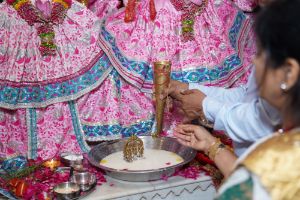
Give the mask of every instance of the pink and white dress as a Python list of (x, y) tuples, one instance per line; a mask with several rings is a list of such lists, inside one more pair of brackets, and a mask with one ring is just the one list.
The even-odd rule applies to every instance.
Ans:
[[(190, 1), (172, 0), (140, 0), (135, 3), (135, 14), (133, 20), (128, 23), (124, 22), (126, 8), (122, 8), (108, 15), (102, 23), (99, 40), (101, 48), (105, 52), (113, 67), (114, 75), (110, 79), (117, 76), (121, 83), (116, 82), (116, 89), (119, 85), (123, 86), (119, 94), (126, 94), (130, 100), (121, 101), (115, 98), (104, 102), (99, 98), (87, 103), (95, 105), (95, 109), (84, 104), (80, 109), (83, 115), (82, 121), (86, 138), (90, 140), (105, 140), (119, 137), (119, 132), (122, 136), (137, 133), (149, 133), (153, 124), (154, 114), (149, 95), (152, 91), (153, 83), (153, 61), (162, 60), (172, 60), (172, 78), (181, 81), (191, 83), (195, 82), (210, 85), (228, 87), (239, 85), (246, 82), (248, 73), (251, 69), (251, 59), (255, 52), (255, 41), (252, 29), (252, 19), (243, 13), (237, 5), (248, 12), (256, 6), (256, 0), (249, 1), (243, 0), (196, 0)], [(182, 116), (178, 115), (175, 111), (165, 115), (164, 131), (165, 135), (172, 135), (172, 128), (182, 121)], [(95, 110), (104, 110), (110, 102), (118, 112), (108, 109), (105, 116), (99, 115)], [(155, 6), (156, 15), (155, 19), (151, 21), (151, 8), (153, 12), (153, 1)], [(127, 94), (128, 91), (135, 91), (144, 98)], [(131, 124), (125, 119), (130, 116), (135, 116)], [(107, 84), (107, 90), (115, 94), (115, 90), (110, 90), (112, 84)], [(100, 91), (96, 91), (95, 96), (106, 97)], [(190, 31), (184, 32), (183, 26), (185, 22)], [(114, 113), (114, 117), (106, 118), (110, 112)], [(144, 110), (138, 109), (147, 109), (148, 116), (142, 114)], [(118, 116), (119, 121), (108, 121)], [(187, 13), (190, 21), (184, 21)], [(128, 104), (131, 108), (123, 112)], [(141, 107), (133, 107), (138, 104)], [(138, 91), (146, 92), (140, 94)], [(125, 6), (128, 1), (124, 1)], [(192, 22), (192, 26), (188, 23)]]
[(235, 84), (237, 85), (245, 82), (245, 74), (249, 71), (251, 64), (251, 59), (255, 52), (255, 42), (252, 30), (252, 19), (241, 11), (236, 5), (240, 6), (245, 10), (250, 10), (256, 5), (256, 1), (236, 0), (235, 3), (230, 0), (154, 0), (156, 11), (156, 18), (152, 21), (149, 16), (150, 14), (151, 0), (136, 1), (134, 21), (127, 23), (124, 22), (125, 12), (125, 7), (109, 16), (102, 27), (100, 40), (102, 48), (107, 54), (118, 71), (127, 81), (146, 92), (151, 92), (153, 76), (152, 73), (152, 63), (156, 60), (171, 60), (172, 64), (172, 78), (178, 80), (185, 82), (195, 82), (210, 85), (229, 87)]
[[(151, 96), (141, 92), (124, 80), (113, 67), (109, 59), (99, 46), (99, 31), (101, 27), (100, 19), (78, 2), (73, 1), (64, 18), (56, 21), (40, 23), (39, 19), (27, 18), (21, 16), (31, 16), (35, 14), (25, 9), (20, 12), (6, 2), (0, 3), (0, 141), (1, 157), (17, 153), (33, 158), (41, 157), (45, 159), (51, 158), (62, 152), (88, 152), (89, 150), (86, 140), (93, 140), (95, 130), (98, 134), (96, 139), (100, 140), (119, 138), (126, 135), (150, 132), (153, 123), (152, 106)], [(58, 1), (53, 1), (50, 5), (54, 8)], [(50, 26), (40, 27), (45, 24)]]
[(89, 0), (88, 3), (88, 8), (92, 11), (101, 19), (105, 18), (107, 16), (105, 15), (109, 15), (112, 12), (116, 10), (120, 3), (120, 1), (118, 0)]
[[(55, 34), (44, 36), (40, 21), (30, 24), (11, 6), (5, 2), (0, 5), (0, 127), (1, 154), (7, 155), (19, 153), (35, 159), (38, 155), (46, 160), (64, 151), (87, 152), (89, 148), (85, 141), (111, 140), (134, 134), (148, 134), (152, 131), (154, 119), (154, 110), (151, 97), (153, 74), (151, 63), (155, 60), (172, 59), (173, 67), (172, 77), (182, 81), (225, 86), (230, 86), (247, 71), (253, 49), (250, 29), (251, 20), (229, 2), (209, 1), (201, 15), (197, 16), (195, 24), (194, 33), (194, 39), (187, 42), (181, 42), (181, 14), (170, 1), (161, 1), (155, 0), (157, 13), (155, 21), (149, 20), (148, 1), (138, 2), (135, 22), (124, 23), (124, 8), (108, 17), (106, 21), (101, 22), (114, 4), (98, 8), (95, 12), (99, 18), (79, 3), (73, 2), (64, 19), (47, 28)], [(180, 121), (180, 117), (167, 115), (165, 130)], [(55, 46), (48, 45), (49, 40), (55, 41)], [(51, 55), (46, 55), (49, 47)], [(46, 46), (43, 52), (42, 43)], [(99, 0), (94, 3), (104, 3)]]

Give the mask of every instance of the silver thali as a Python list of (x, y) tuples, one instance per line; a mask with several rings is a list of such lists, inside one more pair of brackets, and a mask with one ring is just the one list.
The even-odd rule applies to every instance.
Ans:
[(107, 156), (111, 154), (119, 151), (123, 151), (123, 148), (127, 140), (126, 138), (116, 141), (105, 142), (98, 145), (92, 148), (88, 155), (88, 159), (91, 164), (105, 171), (108, 176), (118, 179), (127, 181), (142, 182), (146, 181), (157, 180), (164, 176), (171, 176), (178, 169), (192, 160), (193, 160), (196, 155), (196, 151), (194, 149), (181, 145), (175, 138), (167, 137), (161, 137), (155, 138), (151, 136), (140, 136), (139, 138), (143, 141), (145, 149), (153, 149), (164, 150), (176, 153), (184, 159), (184, 161), (176, 165), (175, 165), (153, 170), (119, 170), (111, 168), (106, 167), (100, 164), (100, 161)]

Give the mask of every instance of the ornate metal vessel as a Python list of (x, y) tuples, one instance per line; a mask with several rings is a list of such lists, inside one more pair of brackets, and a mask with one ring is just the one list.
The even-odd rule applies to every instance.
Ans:
[(152, 136), (142, 136), (139, 138), (143, 141), (145, 149), (153, 149), (164, 150), (176, 153), (183, 158), (184, 162), (175, 165), (153, 170), (119, 170), (111, 168), (106, 167), (100, 164), (100, 161), (107, 156), (111, 154), (119, 151), (123, 151), (124, 146), (126, 143), (127, 139), (122, 139), (117, 141), (105, 142), (96, 146), (92, 148), (88, 155), (90, 163), (104, 170), (107, 174), (107, 175), (117, 179), (128, 181), (140, 181), (140, 182), (153, 180), (157, 180), (164, 176), (170, 176), (179, 168), (191, 161), (196, 155), (196, 151), (188, 147), (184, 146), (177, 142), (176, 138), (164, 137), (157, 137), (153, 138)]

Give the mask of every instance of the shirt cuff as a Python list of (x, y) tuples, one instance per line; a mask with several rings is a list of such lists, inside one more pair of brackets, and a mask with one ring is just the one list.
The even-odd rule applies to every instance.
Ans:
[(206, 96), (208, 97), (205, 97), (202, 104), (203, 112), (205, 116), (208, 121), (214, 123), (215, 121), (216, 116), (222, 107), (223, 105), (222, 103), (218, 101), (213, 98)]

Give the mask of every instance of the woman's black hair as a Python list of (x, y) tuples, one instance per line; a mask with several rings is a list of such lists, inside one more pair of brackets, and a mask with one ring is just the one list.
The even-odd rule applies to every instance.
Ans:
[[(266, 53), (267, 57), (267, 67), (275, 69), (282, 67), (287, 58), (295, 58), (300, 64), (300, 22), (299, 24), (300, 16), (300, 0), (276, 0), (269, 5), (261, 9), (260, 13), (257, 15), (255, 27), (256, 34), (259, 47)], [(286, 92), (289, 96), (289, 102), (287, 106), (288, 111), (292, 116), (295, 121), (293, 122), (300, 126), (300, 78), (299, 76), (297, 83), (290, 89)]]

